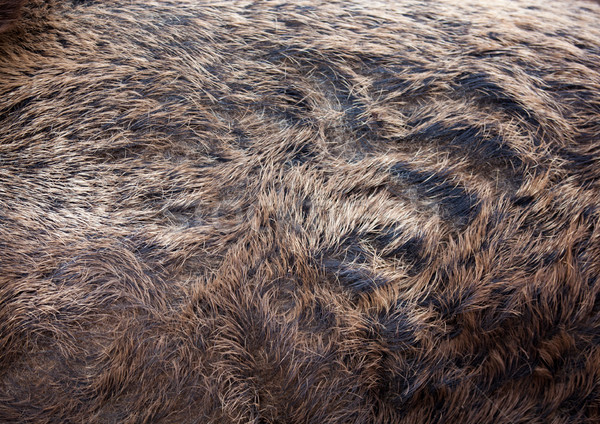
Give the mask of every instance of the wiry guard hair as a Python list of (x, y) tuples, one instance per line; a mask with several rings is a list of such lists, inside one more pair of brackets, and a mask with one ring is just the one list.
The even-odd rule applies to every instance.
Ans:
[[(557, 0), (431, 1), (140, 0), (87, 2), (30, 0), (24, 6), (18, 23), (0, 37), (0, 423), (408, 423), (600, 423), (600, 6), (594, 2)], [(23, 2), (0, 2), (1, 28), (10, 28)]]

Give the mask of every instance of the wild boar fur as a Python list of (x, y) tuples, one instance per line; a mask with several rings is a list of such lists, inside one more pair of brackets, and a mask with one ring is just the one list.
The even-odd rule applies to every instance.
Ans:
[(600, 412), (600, 4), (583, 1), (281, 1), (30, 1), (0, 1), (0, 402), (0, 422), (53, 423), (598, 423)]

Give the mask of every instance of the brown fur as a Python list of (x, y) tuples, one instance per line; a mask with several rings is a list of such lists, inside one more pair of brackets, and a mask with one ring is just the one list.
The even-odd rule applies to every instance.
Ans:
[[(478, 2), (364, 1), (155, 1), (49, 2), (33, 0), (24, 7), (21, 21), (0, 39), (0, 422), (69, 423), (597, 423), (600, 419), (600, 9), (595, 3), (543, 0)], [(4, 23), (13, 20), (20, 2), (0, 2)]]
[(0, 0), (0, 34), (11, 29), (14, 24), (20, 16), (21, 9), (26, 0)]

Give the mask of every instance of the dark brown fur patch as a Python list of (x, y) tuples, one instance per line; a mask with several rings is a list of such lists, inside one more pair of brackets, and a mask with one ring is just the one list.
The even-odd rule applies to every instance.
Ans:
[[(17, 24), (0, 39), (0, 422), (51, 423), (600, 423), (600, 5), (586, 1), (536, 0), (480, 2), (434, 1), (142, 1), (61, 2), (33, 0), (26, 3)], [(0, 2), (2, 26), (17, 19), (19, 2)]]
[(19, 18), (22, 7), (26, 0), (0, 0), (0, 33), (1, 33), (9, 29), (18, 18)]

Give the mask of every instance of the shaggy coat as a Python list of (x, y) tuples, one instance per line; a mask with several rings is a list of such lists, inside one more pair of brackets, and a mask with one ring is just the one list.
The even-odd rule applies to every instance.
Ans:
[(600, 6), (594, 2), (541, 0), (434, 1), (208, 1), (196, 0), (67, 1), (33, 0), (0, 2), (0, 314), (0, 423), (461, 423), (600, 423)]

